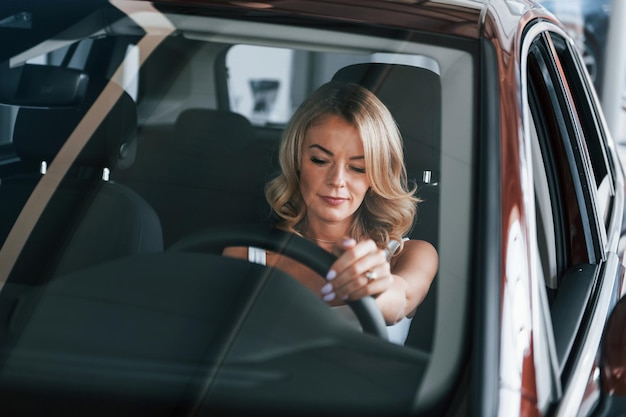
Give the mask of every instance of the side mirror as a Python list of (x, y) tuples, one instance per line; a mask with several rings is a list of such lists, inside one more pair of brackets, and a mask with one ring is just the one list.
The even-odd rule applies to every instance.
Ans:
[(602, 400), (598, 411), (597, 416), (608, 417), (626, 416), (626, 297), (622, 297), (616, 305), (607, 322), (603, 338), (601, 350), (601, 380)]

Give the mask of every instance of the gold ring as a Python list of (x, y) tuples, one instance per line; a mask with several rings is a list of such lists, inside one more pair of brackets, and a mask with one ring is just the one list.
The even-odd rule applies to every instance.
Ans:
[(376, 271), (375, 271), (370, 270), (365, 273), (365, 277), (366, 277), (370, 280), (375, 280), (379, 277)]

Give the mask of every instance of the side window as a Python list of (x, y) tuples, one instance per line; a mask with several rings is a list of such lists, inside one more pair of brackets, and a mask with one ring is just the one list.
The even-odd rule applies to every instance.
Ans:
[(538, 237), (545, 240), (540, 246), (540, 258), (544, 272), (552, 271), (545, 276), (546, 284), (555, 294), (560, 284), (560, 279), (566, 270), (577, 264), (586, 263), (590, 261), (585, 228), (579, 202), (580, 182), (575, 174), (577, 170), (573, 155), (571, 140), (576, 134), (568, 115), (569, 111), (562, 95), (558, 93), (560, 86), (556, 69), (550, 59), (546, 43), (541, 36), (532, 46), (528, 58), (528, 101), (532, 122), (534, 127), (533, 164), (535, 176), (535, 185)]
[(591, 96), (591, 86), (584, 77), (578, 76), (582, 71), (583, 64), (574, 57), (578, 56), (571, 50), (572, 46), (567, 43), (560, 37), (553, 35), (551, 39), (558, 57), (561, 68), (565, 76), (564, 80), (567, 82), (574, 106), (575, 115), (578, 119), (581, 132), (592, 168), (593, 179), (590, 183), (594, 186), (590, 195), (593, 200), (601, 222), (600, 233), (605, 234), (610, 218), (612, 198), (616, 194), (611, 173), (614, 169), (607, 156), (605, 130), (601, 128), (602, 120)]
[(329, 80), (337, 70), (348, 65), (361, 62), (371, 62), (373, 57), (369, 54), (325, 52), (319, 52), (253, 45), (233, 45), (226, 54), (226, 64), (228, 76), (228, 90), (230, 110), (245, 116), (256, 126), (284, 126), (297, 106), (316, 88)]
[(606, 140), (601, 135), (599, 110), (592, 106), (589, 85), (583, 83), (581, 73), (582, 64), (577, 61), (568, 44), (556, 35), (544, 34), (534, 42), (528, 58), (528, 74), (530, 110), (535, 126), (543, 163), (546, 167), (555, 232), (555, 249), (558, 275), (573, 265), (584, 263), (596, 263), (603, 259), (604, 248), (612, 198), (614, 191), (606, 150)]
[(560, 272), (566, 267), (565, 263), (567, 258), (566, 253), (560, 253), (557, 258), (557, 236), (559, 244), (559, 248), (563, 249), (564, 237), (564, 223), (554, 221), (561, 219), (562, 207), (550, 197), (559, 193), (559, 189), (553, 184), (549, 183), (550, 179), (548, 170), (544, 162), (543, 155), (536, 126), (533, 118), (530, 118), (530, 126), (532, 165), (534, 177), (535, 212), (537, 225), (537, 241), (539, 252), (540, 264), (545, 282), (551, 293), (555, 293), (558, 286), (558, 279)]
[(227, 78), (228, 102), (231, 111), (247, 117), (253, 125), (261, 127), (283, 127), (287, 123), (293, 112), (312, 91), (331, 79), (338, 70), (352, 64), (363, 63), (380, 63), (401, 64), (423, 68), (439, 74), (439, 64), (432, 58), (421, 55), (404, 55), (381, 52), (369, 53), (303, 50), (241, 44), (230, 47), (225, 57)]
[(575, 341), (589, 303), (593, 300), (593, 288), (597, 280), (606, 242), (606, 225), (610, 216), (611, 199), (614, 191), (610, 173), (612, 168), (608, 161), (604, 138), (599, 127), (601, 121), (590, 91), (581, 72), (582, 67), (566, 42), (555, 34), (543, 32), (532, 41), (528, 50), (526, 74), (527, 84), (528, 125), (533, 172), (533, 183), (535, 198), (535, 213), (540, 269), (536, 272), (543, 275), (547, 290), (550, 317), (553, 331), (557, 368), (563, 384), (567, 379), (567, 364), (576, 354)]
[(292, 73), (291, 69), (294, 62), (294, 51), (290, 49), (248, 45), (234, 45), (228, 52), (226, 56), (226, 64), (228, 71), (228, 80), (229, 102), (231, 111), (244, 115), (255, 125), (260, 126), (275, 124), (285, 124), (290, 116), (292, 107), (289, 91), (291, 90)]

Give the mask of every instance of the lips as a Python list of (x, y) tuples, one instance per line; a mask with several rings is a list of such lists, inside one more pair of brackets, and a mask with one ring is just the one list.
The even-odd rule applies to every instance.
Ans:
[(322, 200), (323, 200), (328, 204), (332, 206), (336, 206), (340, 205), (348, 200), (347, 198), (339, 197), (325, 196), (321, 196)]

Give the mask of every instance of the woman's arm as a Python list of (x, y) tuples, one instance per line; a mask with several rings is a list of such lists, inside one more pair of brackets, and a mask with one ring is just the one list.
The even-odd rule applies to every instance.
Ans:
[[(378, 248), (373, 241), (368, 240), (357, 243), (351, 239), (347, 239), (336, 248), (337, 260), (333, 265), (329, 274), (326, 278), (331, 284), (323, 287), (321, 298), (334, 303), (338, 300), (354, 300), (370, 295), (374, 295), (387, 324), (393, 324), (405, 317), (412, 317), (417, 307), (421, 303), (428, 292), (438, 268), (438, 255), (434, 247), (429, 242), (418, 240), (405, 241), (403, 250), (389, 262), (385, 251)], [(224, 250), (223, 255), (239, 258), (247, 259), (247, 247), (231, 247)], [(369, 272), (375, 272), (377, 279), (368, 279), (365, 274)]]
[[(373, 241), (368, 240), (357, 243), (349, 239), (342, 243), (339, 249), (343, 251), (333, 266), (327, 278), (332, 283), (332, 290), (337, 298), (344, 300), (354, 300), (370, 295), (376, 296), (376, 301), (382, 312), (387, 324), (394, 324), (406, 316), (411, 317), (426, 295), (435, 276), (438, 268), (438, 255), (434, 247), (429, 242), (418, 240), (410, 240), (405, 242), (402, 252), (391, 260), (391, 264), (387, 261), (386, 252), (378, 248)], [(377, 279), (367, 279), (366, 274), (373, 271), (377, 275)]]
[(248, 257), (248, 248), (246, 247), (228, 247), (223, 250), (222, 255), (236, 258), (247, 259)]
[(419, 240), (410, 240), (405, 242), (404, 249), (396, 258), (392, 259), (392, 274), (394, 278), (394, 284), (389, 290), (382, 293), (377, 297), (377, 302), (383, 311), (388, 310), (393, 312), (395, 303), (399, 303), (398, 298), (404, 296), (405, 300), (405, 307), (400, 317), (396, 319), (396, 322), (405, 317), (412, 317), (416, 310), (427, 294), (438, 269), (438, 255), (433, 245), (425, 241)]

